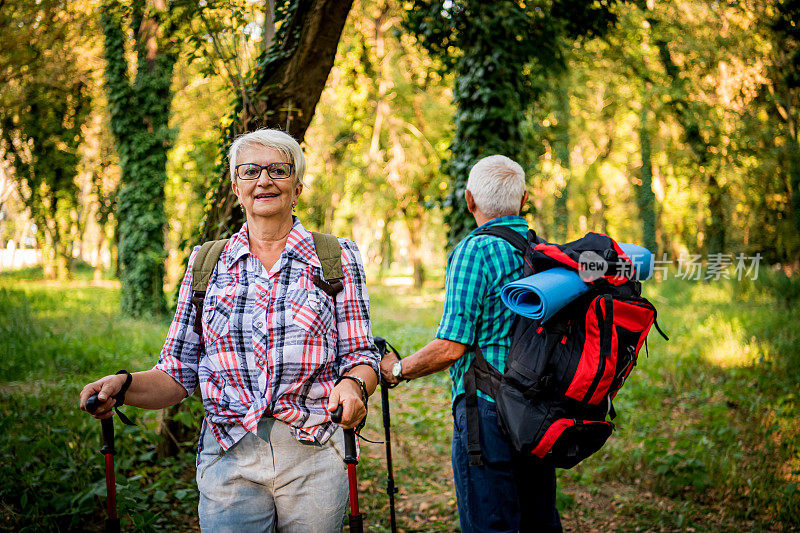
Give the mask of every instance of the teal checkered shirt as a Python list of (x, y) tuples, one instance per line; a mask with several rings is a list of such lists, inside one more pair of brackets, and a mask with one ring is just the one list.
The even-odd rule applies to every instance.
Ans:
[[(435, 337), (468, 345), (473, 344), (477, 333), (478, 344), (489, 364), (503, 373), (511, 342), (514, 313), (503, 304), (500, 295), (501, 288), (506, 284), (519, 278), (522, 272), (522, 256), (512, 245), (500, 238), (485, 235), (475, 236), (475, 230), (457, 245), (447, 262), (444, 308), (445, 309)], [(474, 358), (474, 353), (468, 352), (449, 368), (452, 381), (451, 402), (464, 392), (464, 374)], [(480, 227), (499, 226), (508, 226), (523, 235), (527, 235), (528, 227), (524, 218), (517, 216), (505, 216), (490, 220)], [(480, 396), (493, 401), (490, 397), (478, 391)]]

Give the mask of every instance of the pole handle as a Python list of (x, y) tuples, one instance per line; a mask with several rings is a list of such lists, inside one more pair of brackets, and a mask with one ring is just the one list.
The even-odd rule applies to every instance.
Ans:
[[(347, 464), (358, 464), (357, 456), (357, 452), (355, 434), (355, 430), (352, 428), (343, 428), (345, 443), (345, 455), (344, 462)], [(341, 423), (343, 412), (343, 405), (339, 404), (334, 412), (331, 413), (331, 418), (334, 423)]]
[[(113, 417), (109, 417), (109, 418), (101, 420), (102, 434), (102, 445), (100, 453), (106, 455), (114, 455), (115, 451)], [(89, 413), (93, 413), (100, 406), (101, 402), (98, 398), (98, 392), (87, 398), (86, 409)]]
[(338, 424), (341, 423), (342, 418), (343, 414), (343, 404), (339, 404), (335, 410), (331, 413), (331, 419), (333, 422)]
[(95, 393), (88, 398), (86, 402), (86, 409), (90, 414), (94, 412), (99, 406), (101, 402), (98, 397), (98, 393)]

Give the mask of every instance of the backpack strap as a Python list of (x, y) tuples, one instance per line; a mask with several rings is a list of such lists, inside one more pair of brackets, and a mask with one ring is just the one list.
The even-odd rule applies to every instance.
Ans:
[[(464, 376), (466, 419), (468, 447), (468, 453), (471, 466), (482, 466), (483, 462), (480, 444), (480, 420), (478, 412), (478, 404), (477, 391), (479, 390), (495, 398), (503, 375), (490, 364), (486, 360), (477, 344), (477, 336), (479, 327), (476, 327), (476, 339), (472, 349), (476, 355)], [(510, 244), (524, 256), (532, 248), (530, 243), (538, 243), (540, 240), (533, 231), (529, 230), (527, 238), (508, 226), (491, 225), (479, 229), (472, 235), (486, 235), (501, 238)]]
[(323, 279), (315, 273), (313, 281), (316, 286), (321, 289), (333, 298), (344, 289), (343, 282), (344, 274), (341, 259), (341, 246), (336, 236), (312, 231), (312, 235), (316, 252), (322, 267)]
[(488, 235), (497, 237), (503, 239), (513, 246), (519, 251), (524, 254), (530, 247), (527, 239), (518, 232), (507, 226), (500, 226), (494, 225), (481, 228), (476, 231), (473, 235)]
[(547, 242), (540, 237), (533, 230), (529, 229), (525, 237), (508, 226), (499, 226), (496, 225), (479, 228), (473, 235), (487, 235), (501, 238), (510, 244), (522, 254), (524, 264), (521, 277), (525, 277), (531, 275), (535, 272), (534, 265), (531, 259), (531, 253), (536, 245)]
[(483, 465), (480, 443), (480, 422), (478, 413), (477, 390), (480, 390), (494, 398), (495, 397), (503, 375), (490, 364), (485, 359), (480, 348), (476, 345), (474, 350), (475, 356), (470, 366), (465, 373), (464, 378), (467, 435), (468, 445), (468, 453), (471, 466), (479, 466)]
[(192, 270), (192, 280), (191, 287), (192, 293), (191, 302), (195, 308), (195, 312), (194, 331), (202, 338), (202, 309), (205, 296), (211, 275), (216, 267), (219, 258), (229, 239), (220, 239), (222, 240), (209, 241), (202, 244), (195, 257)]

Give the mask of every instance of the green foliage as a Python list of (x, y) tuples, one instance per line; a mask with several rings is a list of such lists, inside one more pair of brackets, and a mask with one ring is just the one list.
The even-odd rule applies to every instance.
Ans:
[(453, 99), (456, 106), (455, 133), (450, 147), (452, 156), (442, 168), (452, 181), (443, 206), (448, 209), (445, 219), (449, 229), (448, 243), (451, 248), (475, 226), (463, 199), (469, 170), (480, 157), (499, 153), (518, 161), (525, 167), (531, 162), (524, 160), (526, 139), (522, 129), (524, 114), (541, 95), (542, 82), (558, 76), (564, 68), (563, 39), (603, 33), (615, 19), (608, 7), (615, 2), (599, 2), (575, 0), (546, 2), (498, 2), (464, 1), (460, 2), (416, 0), (407, 14), (405, 25), (431, 54), (440, 59), (445, 67), (456, 75)]
[(69, 276), (72, 265), (72, 246), (79, 237), (78, 214), (80, 192), (76, 180), (79, 169), (81, 134), (89, 113), (90, 97), (86, 79), (88, 75), (86, 66), (81, 64), (77, 46), (80, 36), (73, 27), (85, 24), (85, 16), (66, 2), (59, 0), (48, 0), (34, 4), (27, 2), (13, 2), (0, 11), (0, 40), (4, 43), (0, 58), (0, 152), (13, 171), (12, 176), (18, 184), (19, 194), (37, 226), (37, 240), (45, 249), (45, 267), (62, 280)]
[(773, 77), (777, 90), (772, 93), (773, 101), (781, 121), (786, 125), (784, 155), (788, 172), (790, 195), (795, 228), (800, 234), (800, 132), (798, 126), (798, 109), (800, 105), (800, 2), (796, 0), (776, 1), (776, 12), (772, 21), (770, 35), (775, 46)]
[[(164, 264), (164, 230), (166, 223), (164, 211), (164, 187), (166, 180), (167, 151), (171, 145), (175, 132), (169, 127), (169, 115), (172, 96), (170, 86), (177, 50), (172, 42), (172, 27), (167, 13), (147, 8), (143, 0), (135, 0), (126, 8), (116, 2), (104, 2), (101, 12), (101, 24), (105, 38), (106, 82), (111, 128), (114, 135), (122, 173), (116, 213), (118, 219), (120, 278), (123, 286), (121, 306), (131, 316), (162, 313), (167, 309), (163, 292)], [(134, 80), (129, 79), (129, 66), (126, 57), (126, 25), (130, 25), (137, 60)]]
[(345, 236), (357, 236), (363, 226), (372, 236), (371, 242), (359, 242), (368, 262), (379, 265), (378, 275), (387, 274), (392, 262), (402, 262), (414, 268), (416, 285), (420, 286), (425, 277), (422, 260), (425, 249), (438, 249), (444, 234), (439, 224), (440, 212), (435, 208), (445, 184), (438, 171), (451, 138), (452, 107), (449, 103), (449, 79), (438, 75), (435, 62), (407, 34), (391, 30), (390, 24), (400, 18), (401, 8), (396, 2), (364, 0), (355, 4), (351, 14), (352, 23), (343, 31), (335, 65), (315, 112), (316, 117), (306, 135), (308, 172), (305, 189), (298, 205), (298, 215), (306, 226)]
[[(642, 353), (637, 367), (615, 401), (618, 428), (602, 451), (570, 471), (559, 471), (559, 506), (567, 528), (580, 529), (623, 522), (629, 530), (675, 529), (724, 530), (794, 529), (800, 525), (800, 469), (797, 464), (800, 362), (796, 347), (800, 334), (790, 308), (776, 304), (771, 282), (760, 278), (745, 285), (732, 281), (692, 283), (676, 279), (646, 285), (646, 294), (659, 307), (659, 322), (672, 338), (668, 343), (653, 335), (648, 358)], [(74, 407), (83, 384), (123, 367), (135, 371), (153, 365), (169, 323), (131, 319), (119, 314), (119, 289), (95, 287), (85, 280), (55, 286), (17, 274), (0, 276), (0, 333), (10, 346), (0, 354), (0, 500), (4, 501), (2, 528), (34, 531), (99, 529), (104, 515), (104, 480), (98, 423)], [(400, 488), (397, 501), (399, 525), (407, 529), (447, 531), (458, 527), (449, 457), (451, 426), (448, 376), (441, 372), (390, 390), (395, 480)], [(193, 479), (193, 442), (175, 459), (156, 460), (155, 413), (126, 407), (140, 427), (118, 428), (117, 480), (121, 513), (126, 530), (195, 530), (197, 494)], [(411, 290), (407, 288), (370, 285), (373, 332), (388, 339), (405, 357), (432, 339), (442, 308), (442, 289)], [(362, 502), (370, 529), (386, 532), (388, 519), (383, 445), (362, 442), (359, 475)], [(365, 437), (382, 441), (379, 394), (372, 396)], [(202, 416), (202, 404), (190, 397), (190, 410), (180, 417), (196, 431)]]
[[(295, 0), (285, 0), (266, 4), (264, 16), (272, 16), (274, 34), (268, 44), (263, 37), (261, 49), (254, 54), (250, 43), (245, 43), (242, 55), (247, 59), (238, 56), (239, 48), (234, 46), (233, 53), (222, 53), (220, 44), (228, 27), (210, 26), (205, 18), (207, 35), (214, 44), (213, 55), (218, 56), (228, 72), (228, 80), (234, 97), (229, 114), (224, 121), (219, 141), (219, 155), (216, 175), (206, 195), (203, 217), (200, 224), (198, 242), (229, 236), (239, 228), (245, 219), (230, 188), (227, 153), (235, 137), (262, 127), (280, 128), (301, 141), (313, 116), (318, 97), (331, 66), (307, 60), (311, 57), (324, 58), (334, 53), (339, 36), (327, 35), (325, 28), (340, 28), (352, 3), (348, 2), (331, 2), (315, 5)], [(235, 4), (210, 3), (201, 7), (199, 12), (202, 19), (204, 13), (224, 12), (231, 21), (241, 25), (237, 32), (248, 33), (246, 20), (235, 15)], [(197, 47), (196, 57), (212, 55), (203, 39), (198, 36), (192, 39)], [(294, 79), (308, 76), (308, 83), (293, 86)], [(292, 70), (308, 64), (309, 72), (298, 72)], [(309, 36), (326, 34), (315, 42)], [(314, 104), (305, 109), (298, 109), (310, 101)]]
[[(85, 279), (54, 286), (40, 282), (41, 273), (30, 270), (0, 277), (0, 332), (5, 340), (0, 348), (0, 464), (0, 498), (3, 502), (2, 529), (21, 531), (73, 531), (100, 530), (105, 512), (105, 487), (99, 423), (76, 408), (79, 391), (85, 383), (123, 368), (144, 369), (152, 365), (161, 347), (169, 323), (130, 319), (120, 313), (119, 290), (95, 286)], [(186, 531), (187, 516), (194, 518), (197, 500), (191, 468), (194, 458), (194, 442), (177, 458), (161, 461), (154, 459), (157, 441), (155, 413), (126, 407), (124, 411), (136, 421), (139, 427), (129, 428), (117, 423), (116, 456), (118, 502), (124, 530), (149, 531), (157, 530)], [(91, 277), (91, 271), (79, 267), (77, 277)], [(202, 417), (198, 416), (191, 423), (196, 430)], [(34, 274), (39, 280), (26, 279)]]
[(759, 286), (763, 287), (774, 300), (781, 303), (787, 309), (800, 303), (800, 280), (797, 276), (791, 277), (787, 276), (782, 270), (767, 270), (759, 274)]
[[(736, 281), (691, 284), (677, 279), (649, 286), (647, 296), (658, 304), (660, 322), (671, 338), (670, 342), (652, 339), (649, 358), (640, 358), (636, 371), (614, 402), (618, 412), (617, 429), (607, 448), (581, 466), (608, 481), (640, 482), (646, 489), (665, 496), (715, 506), (728, 501), (723, 516), (731, 520), (770, 520), (789, 528), (798, 525), (798, 501), (794, 494), (798, 474), (786, 473), (796, 461), (795, 449), (800, 437), (790, 418), (797, 415), (798, 354), (792, 346), (800, 334), (798, 327), (787, 327), (790, 310), (777, 308), (766, 284), (759, 280), (747, 295), (737, 294)], [(702, 512), (696, 508), (687, 514), (696, 519)]]

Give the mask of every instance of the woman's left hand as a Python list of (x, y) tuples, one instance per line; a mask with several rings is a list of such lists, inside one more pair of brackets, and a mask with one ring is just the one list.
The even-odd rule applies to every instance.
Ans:
[(349, 379), (344, 379), (333, 388), (328, 400), (328, 410), (331, 412), (335, 411), (339, 404), (343, 405), (342, 421), (338, 424), (345, 428), (352, 428), (358, 425), (367, 413), (366, 408), (363, 402), (360, 386), (354, 381)]

